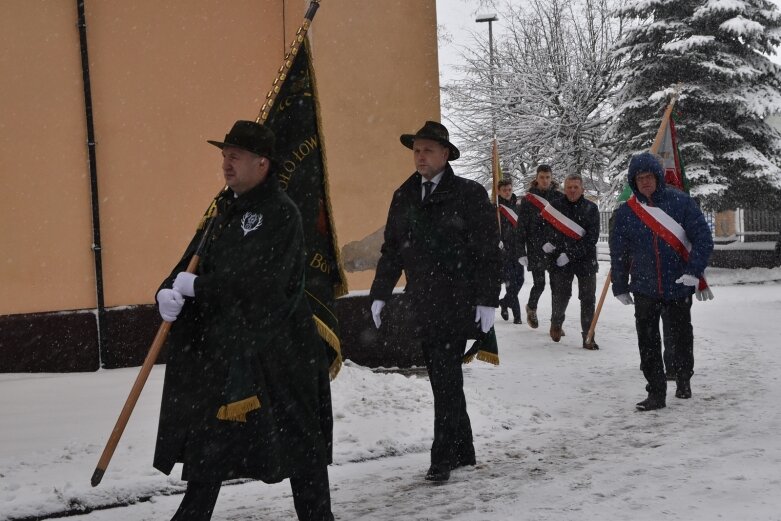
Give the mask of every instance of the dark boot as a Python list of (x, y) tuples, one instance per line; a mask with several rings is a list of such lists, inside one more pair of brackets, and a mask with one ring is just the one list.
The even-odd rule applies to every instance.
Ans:
[(509, 318), (508, 308), (502, 304), (500, 307), (500, 315), (503, 320), (507, 321)]
[(665, 399), (663, 396), (659, 396), (649, 393), (648, 397), (644, 400), (636, 404), (637, 410), (642, 411), (648, 411), (660, 409), (666, 407)]
[(550, 335), (553, 341), (558, 343), (563, 335), (564, 337), (564, 333), (562, 329), (561, 325), (553, 325), (552, 323), (550, 330)]
[(692, 394), (690, 384), (690, 380), (681, 378), (676, 380), (677, 388), (675, 394), (676, 398), (687, 399), (691, 398)]
[(599, 348), (598, 344), (596, 343), (594, 337), (589, 344), (587, 341), (588, 332), (582, 332), (583, 344), (582, 348), (583, 347), (584, 349), (593, 350), (598, 350)]
[(532, 328), (536, 329), (538, 326), (538, 321), (537, 316), (536, 309), (532, 309), (526, 304), (527, 321), (528, 325)]
[(513, 324), (521, 324), (523, 323), (521, 317), (515, 317), (513, 321)]
[(431, 481), (435, 481), (439, 482), (448, 481), (450, 476), (450, 472), (451, 468), (449, 463), (445, 463), (443, 464), (432, 464), (429, 469), (425, 477), (426, 480)]

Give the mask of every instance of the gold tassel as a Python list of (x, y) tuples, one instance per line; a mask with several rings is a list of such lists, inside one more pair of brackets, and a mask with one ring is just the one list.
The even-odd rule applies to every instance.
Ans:
[(217, 418), (221, 420), (242, 422), (246, 422), (246, 415), (251, 411), (259, 409), (261, 406), (260, 402), (257, 396), (253, 395), (251, 397), (227, 404), (220, 407), (217, 413)]
[(466, 355), (462, 358), (462, 362), (465, 364), (469, 364), (470, 363), (474, 360), (475, 356), (474, 354), (469, 354), (471, 355)]
[(214, 198), (198, 225), (197, 230), (202, 230), (205, 224), (206, 224), (207, 220), (217, 215), (217, 198)]
[(499, 359), (498, 354), (492, 353), (485, 351), (480, 350), (476, 356), (477, 359), (494, 365), (499, 365)]
[(315, 323), (319, 335), (333, 348), (336, 353), (336, 357), (329, 369), (329, 375), (331, 380), (334, 380), (338, 374), (343, 364), (343, 359), (341, 353), (341, 349), (340, 340), (332, 330), (320, 319), (314, 315), (312, 317)]

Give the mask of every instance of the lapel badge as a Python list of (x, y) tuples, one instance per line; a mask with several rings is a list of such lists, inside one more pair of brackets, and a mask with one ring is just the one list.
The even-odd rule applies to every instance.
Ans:
[(258, 213), (246, 212), (241, 219), (241, 226), (245, 236), (249, 233), (259, 228), (263, 222), (263, 218), (262, 214)]

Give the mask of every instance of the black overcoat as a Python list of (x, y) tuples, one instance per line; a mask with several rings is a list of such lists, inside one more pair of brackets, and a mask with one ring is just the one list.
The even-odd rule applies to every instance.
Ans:
[(418, 338), (451, 338), (474, 335), (477, 330), (474, 323), (476, 305), (497, 307), (500, 288), (500, 260), (498, 228), (495, 209), (489, 200), (485, 189), (476, 182), (456, 176), (448, 164), (438, 185), (425, 201), (421, 201), (421, 176), (417, 171), (395, 191), (390, 207), (384, 235), (384, 242), (370, 294), (373, 299), (388, 301), (403, 270), (407, 283), (404, 291), (409, 297), (412, 323)]
[[(532, 271), (542, 271), (548, 268), (548, 258), (542, 248), (546, 241), (546, 223), (540, 215), (540, 209), (523, 196), (519, 205), (519, 218), (518, 222), (519, 248), (521, 256), (527, 256), (528, 260), (527, 270)], [(538, 189), (536, 180), (533, 180), (527, 192), (538, 195), (551, 202), (557, 201), (564, 196), (558, 189), (558, 184), (554, 180), (548, 190), (542, 190)]]
[[(570, 202), (565, 196), (551, 203), (553, 207), (585, 229), (585, 235), (579, 239), (574, 239), (562, 233), (552, 226), (547, 224), (547, 240), (557, 248), (549, 256), (549, 270), (554, 271), (558, 270), (571, 271), (576, 275), (581, 276), (597, 273), (599, 268), (597, 260), (597, 244), (600, 232), (600, 218), (597, 205), (582, 196), (574, 202)], [(564, 252), (570, 260), (564, 267), (558, 267), (554, 261)]]
[[(155, 467), (168, 475), (176, 462), (183, 462), (183, 480), (218, 481), (235, 478), (252, 478), (277, 483), (298, 469), (328, 464), (331, 460), (332, 419), (326, 348), (317, 333), (307, 301), (303, 294), (305, 255), (300, 213), (273, 176), (237, 199), (230, 190), (218, 201), (218, 217), (198, 267), (194, 299), (188, 299), (178, 319), (174, 322), (167, 342), (168, 356), (154, 462)], [(261, 408), (248, 413), (245, 423), (216, 419), (219, 407), (232, 401), (232, 394), (243, 387), (251, 389), (260, 400)], [(185, 254), (161, 287), (171, 287), (176, 273), (184, 270), (200, 237), (198, 233)]]

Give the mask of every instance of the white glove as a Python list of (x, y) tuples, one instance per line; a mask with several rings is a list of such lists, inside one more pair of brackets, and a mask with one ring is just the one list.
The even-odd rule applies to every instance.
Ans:
[(381, 324), (381, 315), (380, 317), (382, 311), (385, 306), (385, 302), (381, 300), (373, 300), (371, 307), (371, 312), (373, 320), (377, 329), (379, 329)]
[(528, 267), (528, 258), (527, 256), (523, 256), (518, 259), (518, 261), (522, 266), (527, 267)]
[(558, 257), (556, 261), (556, 265), (559, 267), (562, 267), (566, 265), (569, 261), (569, 259), (566, 253), (561, 253)]
[(699, 283), (699, 278), (688, 274), (684, 274), (674, 282), (685, 285), (693, 287), (697, 287)]
[(197, 277), (196, 275), (186, 272), (180, 272), (176, 277), (173, 283), (173, 289), (179, 292), (181, 295), (189, 297), (194, 297), (194, 281)]
[(616, 297), (622, 304), (627, 305), (632, 305), (633, 301), (632, 297), (629, 293), (625, 293), (623, 294), (617, 295)]
[(162, 289), (156, 294), (156, 299), (158, 303), (158, 308), (160, 316), (167, 322), (172, 322), (176, 320), (185, 302), (183, 297), (178, 291), (171, 289)]
[(476, 308), (475, 322), (479, 322), (482, 333), (487, 333), (493, 326), (495, 318), (495, 307), (483, 306), (478, 305)]
[(499, 248), (500, 250), (504, 250), (504, 246), (503, 241), (500, 241), (499, 244)]
[(550, 242), (546, 242), (542, 247), (542, 250), (546, 253), (550, 253), (554, 251), (556, 249), (554, 245), (553, 246)]

